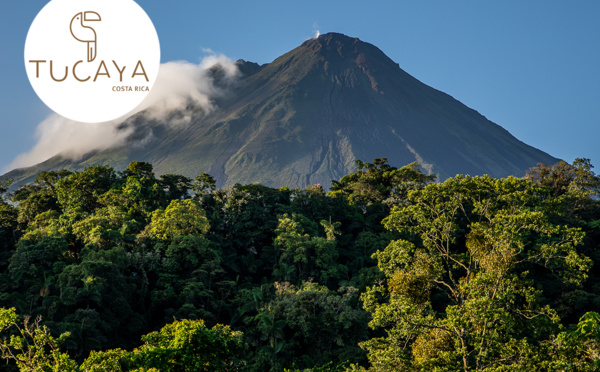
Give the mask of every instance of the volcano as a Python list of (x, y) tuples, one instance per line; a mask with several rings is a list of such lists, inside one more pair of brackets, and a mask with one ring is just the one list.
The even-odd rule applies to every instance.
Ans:
[[(39, 171), (63, 169), (78, 170), (90, 165), (107, 164), (122, 170), (133, 160), (151, 162), (157, 174), (174, 173), (193, 177), (206, 171), (216, 178), (219, 188), (238, 184), (258, 183), (273, 187), (304, 187), (310, 184), (321, 184), (328, 188), (332, 179), (338, 179), (354, 170), (355, 159), (371, 162), (374, 158), (387, 158), (390, 164), (399, 167), (417, 160), (426, 173), (437, 175), (440, 181), (457, 174), (488, 175), (495, 177), (524, 176), (526, 170), (540, 162), (553, 165), (557, 159), (518, 140), (504, 129), (450, 96), (419, 81), (404, 71), (378, 48), (361, 40), (336, 33), (328, 33), (307, 41), (270, 63), (261, 65), (241, 60), (236, 63), (242, 76), (228, 94), (214, 102), (216, 108), (208, 113), (200, 109), (189, 108), (187, 124), (173, 126), (146, 118), (143, 112), (122, 123), (122, 130), (133, 129), (126, 145), (98, 152), (92, 152), (75, 161), (61, 154), (33, 167), (14, 170), (6, 175), (21, 183), (31, 181)], [(218, 67), (214, 75), (218, 80)]]

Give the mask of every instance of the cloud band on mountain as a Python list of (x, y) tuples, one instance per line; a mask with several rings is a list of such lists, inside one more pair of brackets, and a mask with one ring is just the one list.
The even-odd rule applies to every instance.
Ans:
[[(167, 119), (170, 112), (183, 111), (187, 107), (199, 107), (208, 112), (214, 109), (213, 99), (226, 93), (216, 85), (211, 69), (216, 66), (220, 67), (224, 79), (229, 82), (235, 81), (240, 73), (236, 64), (224, 55), (217, 55), (208, 50), (210, 54), (206, 56), (197, 64), (184, 61), (174, 61), (161, 64), (155, 85), (145, 100), (135, 109), (124, 117), (109, 122), (90, 124), (73, 121), (56, 114), (51, 114), (37, 126), (35, 134), (36, 142), (32, 149), (17, 156), (7, 168), (7, 170), (35, 165), (59, 154), (65, 157), (75, 160), (92, 151), (100, 151), (124, 145), (135, 128), (131, 126), (120, 125), (134, 115), (142, 111), (147, 118), (160, 121), (164, 120), (166, 124), (170, 124)], [(186, 120), (178, 120), (179, 123)]]

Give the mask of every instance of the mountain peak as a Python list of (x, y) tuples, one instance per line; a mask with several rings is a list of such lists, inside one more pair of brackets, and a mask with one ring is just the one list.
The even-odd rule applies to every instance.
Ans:
[[(141, 115), (129, 123), (135, 129), (128, 146), (88, 155), (68, 168), (78, 169), (91, 164), (109, 164), (121, 169), (134, 159), (153, 163), (158, 174), (177, 173), (192, 177), (201, 172), (208, 172), (216, 178), (219, 188), (237, 183), (259, 183), (269, 186), (305, 187), (310, 184), (329, 185), (332, 179), (338, 179), (353, 171), (356, 158), (365, 161), (385, 157), (395, 167), (418, 161), (427, 173), (436, 173), (441, 180), (459, 173), (475, 175), (489, 174), (494, 177), (521, 176), (538, 162), (553, 164), (558, 160), (518, 140), (505, 130), (446, 94), (424, 84), (407, 73), (374, 45), (339, 33), (328, 33), (306, 41), (296, 48), (264, 66), (241, 60), (236, 62), (242, 77), (229, 96), (221, 98), (209, 114), (199, 110), (189, 119), (189, 126), (173, 128), (158, 124), (151, 126)], [(28, 175), (54, 166), (64, 168), (64, 161), (57, 158), (28, 171)], [(141, 145), (133, 145), (136, 137), (149, 139)], [(26, 177), (15, 174), (7, 176), (18, 180)]]
[(307, 40), (305, 43), (312, 41), (316, 41), (320, 42), (331, 43), (332, 41), (340, 43), (345, 43), (345, 44), (349, 43), (360, 42), (360, 38), (351, 37), (344, 34), (333, 32), (328, 32), (330, 33), (321, 34), (317, 37)]
[(367, 54), (381, 58), (389, 59), (383, 52), (373, 45), (362, 41), (358, 38), (350, 37), (340, 33), (331, 32), (331, 33), (322, 34), (315, 38), (310, 39), (306, 41), (299, 47), (294, 50), (300, 51), (313, 51), (328, 59), (332, 58), (339, 59), (354, 58), (361, 54)]

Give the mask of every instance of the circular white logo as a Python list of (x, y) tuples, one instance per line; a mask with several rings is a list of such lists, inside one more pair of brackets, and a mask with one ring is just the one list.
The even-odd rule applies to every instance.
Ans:
[(41, 100), (56, 113), (76, 121), (94, 123), (112, 120), (127, 114), (142, 102), (154, 84), (160, 65), (160, 47), (156, 30), (144, 10), (132, 0), (52, 0), (38, 14), (28, 32), (24, 52), (26, 70), (30, 83)]

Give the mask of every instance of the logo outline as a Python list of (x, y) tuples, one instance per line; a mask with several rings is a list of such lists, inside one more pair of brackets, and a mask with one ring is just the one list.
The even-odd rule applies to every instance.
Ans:
[[(156, 30), (147, 13), (133, 0), (50, 0), (40, 11), (30, 26), (25, 43), (24, 54), (26, 72), (32, 87), (37, 95), (51, 110), (64, 117), (78, 122), (97, 123), (113, 120), (132, 112), (147, 96), (156, 81), (160, 65), (160, 44)], [(132, 42), (142, 42), (145, 48), (131, 48)]]
[[(95, 29), (92, 27), (84, 24), (84, 22), (94, 22), (102, 20), (100, 15), (94, 11), (85, 11), (77, 13), (71, 20), (70, 27), (71, 35), (77, 40), (87, 44), (87, 62), (91, 62), (94, 61), (97, 55), (97, 35)], [(73, 26), (75, 25), (75, 32)], [(93, 35), (93, 37), (89, 36)]]

